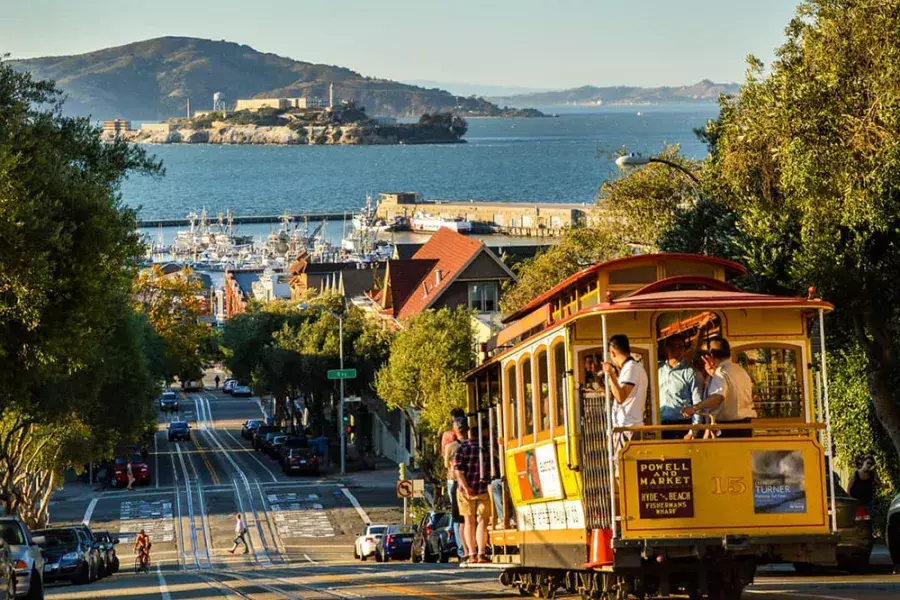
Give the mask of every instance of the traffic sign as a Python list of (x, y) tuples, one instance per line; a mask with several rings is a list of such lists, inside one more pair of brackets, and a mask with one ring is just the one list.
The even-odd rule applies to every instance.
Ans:
[(327, 375), (328, 380), (354, 379), (357, 377), (357, 369), (334, 369), (332, 370), (328, 370)]
[(406, 499), (408, 498), (412, 498), (414, 494), (413, 482), (409, 480), (402, 480), (397, 483), (396, 489), (398, 497)]
[(345, 404), (350, 403), (354, 403), (361, 402), (362, 400), (360, 396), (348, 396), (344, 398), (344, 402)]

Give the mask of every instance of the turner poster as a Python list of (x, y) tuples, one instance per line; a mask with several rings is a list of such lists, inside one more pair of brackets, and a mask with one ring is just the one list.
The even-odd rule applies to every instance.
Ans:
[(752, 465), (754, 492), (754, 508), (756, 514), (781, 513), (805, 513), (807, 509), (805, 487), (803, 455), (801, 451), (752, 451)]

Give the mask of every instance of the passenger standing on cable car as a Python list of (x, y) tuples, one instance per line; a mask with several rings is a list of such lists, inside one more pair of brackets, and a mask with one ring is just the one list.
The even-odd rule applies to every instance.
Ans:
[[(735, 424), (749, 424), (756, 414), (753, 404), (753, 383), (751, 377), (743, 367), (731, 361), (731, 351), (729, 342), (724, 338), (716, 336), (710, 339), (708, 352), (702, 354), (706, 370), (711, 376), (707, 391), (707, 397), (700, 404), (684, 408), (681, 413), (686, 417), (692, 417), (697, 411), (705, 409), (718, 409), (717, 423), (722, 425)], [(752, 429), (722, 429), (720, 437), (729, 438), (752, 437)]]
[[(689, 425), (692, 419), (682, 416), (682, 408), (699, 404), (703, 400), (701, 386), (691, 364), (685, 359), (686, 351), (686, 345), (684, 339), (680, 336), (673, 336), (666, 339), (664, 343), (664, 350), (666, 359), (660, 362), (658, 370), (658, 376), (662, 425)], [(662, 431), (662, 439), (678, 439), (684, 437), (685, 431)]]
[[(618, 427), (627, 427), (640, 426), (644, 424), (643, 418), (648, 387), (648, 378), (644, 367), (631, 356), (630, 343), (626, 335), (618, 334), (610, 337), (608, 348), (611, 362), (603, 362), (602, 367), (607, 377), (614, 402), (613, 413), (613, 426)], [(629, 431), (615, 435), (615, 452), (619, 451), (627, 441), (640, 438), (639, 434)]]

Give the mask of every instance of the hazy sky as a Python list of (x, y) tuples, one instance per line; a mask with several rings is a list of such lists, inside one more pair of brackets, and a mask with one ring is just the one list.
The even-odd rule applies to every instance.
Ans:
[(798, 0), (326, 0), (314, 1), (224, 0), (0, 0), (0, 51), (16, 57), (73, 54), (165, 35), (180, 35), (233, 41), (300, 60), (342, 65), (368, 75), (400, 80), (424, 79), (437, 81), (548, 88), (574, 87), (587, 84), (680, 85), (706, 78), (718, 81), (740, 81), (743, 77), (745, 56), (751, 52), (769, 63)]

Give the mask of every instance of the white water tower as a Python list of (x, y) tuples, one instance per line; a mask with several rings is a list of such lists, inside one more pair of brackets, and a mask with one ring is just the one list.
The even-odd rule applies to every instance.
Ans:
[(213, 112), (222, 112), (224, 116), (226, 110), (225, 103), (223, 94), (220, 92), (215, 92), (213, 96)]

